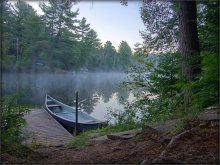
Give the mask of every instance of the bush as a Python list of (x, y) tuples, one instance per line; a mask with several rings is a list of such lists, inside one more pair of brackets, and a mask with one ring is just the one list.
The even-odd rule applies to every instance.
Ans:
[(29, 111), (23, 106), (19, 105), (16, 104), (16, 100), (17, 96), (15, 95), (9, 95), (11, 96), (6, 96), (2, 98), (1, 99), (1, 137), (2, 151), (5, 152), (9, 151), (14, 149), (20, 145), (22, 141), (22, 135), (21, 137), (22, 130), (26, 122), (23, 115)]

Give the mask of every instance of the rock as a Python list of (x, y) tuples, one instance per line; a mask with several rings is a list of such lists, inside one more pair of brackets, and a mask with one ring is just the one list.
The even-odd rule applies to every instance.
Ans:
[(212, 106), (205, 109), (206, 110), (210, 111), (210, 110), (214, 112), (219, 111), (219, 107), (217, 106)]
[(219, 124), (219, 110), (220, 109), (216, 108), (211, 107), (211, 108), (208, 109), (207, 107), (206, 111), (202, 112), (198, 117), (198, 119), (206, 121), (213, 127), (218, 126)]
[(211, 113), (203, 113), (201, 114), (197, 117), (201, 120), (215, 121), (219, 121), (219, 114), (215, 113), (217, 114)]
[(146, 131), (146, 134), (147, 132), (148, 134), (147, 130), (148, 131), (150, 131), (149, 133), (155, 133), (157, 132), (161, 133), (165, 133), (169, 131), (176, 126), (179, 122), (179, 120), (177, 119), (173, 120), (163, 121), (147, 124), (147, 125), (143, 127), (143, 131)]
[(106, 135), (102, 136), (101, 136), (93, 138), (92, 140), (97, 141), (104, 141), (108, 139)]
[(140, 131), (138, 130), (132, 130), (128, 131), (120, 132), (116, 133), (112, 133), (107, 135), (107, 138), (113, 140), (124, 140), (132, 138), (135, 136), (136, 136), (136, 134)]
[(113, 140), (123, 140), (132, 138), (136, 135), (132, 134), (134, 135), (128, 134), (124, 134), (120, 135), (114, 134), (110, 134), (106, 136), (108, 137), (106, 138)]

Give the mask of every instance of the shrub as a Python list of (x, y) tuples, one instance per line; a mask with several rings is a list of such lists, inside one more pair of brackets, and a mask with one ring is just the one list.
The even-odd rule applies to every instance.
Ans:
[(2, 98), (1, 99), (1, 137), (2, 151), (5, 152), (9, 151), (14, 149), (21, 144), (22, 139), (21, 132), (22, 134), (22, 130), (26, 122), (23, 115), (29, 111), (23, 106), (19, 105), (16, 104), (17, 95), (9, 95), (11, 96), (6, 96)]

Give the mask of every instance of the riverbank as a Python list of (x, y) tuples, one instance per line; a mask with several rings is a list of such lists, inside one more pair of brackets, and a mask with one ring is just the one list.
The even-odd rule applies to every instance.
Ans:
[[(25, 151), (14, 153), (2, 154), (2, 162), (5, 164), (29, 164), (33, 163), (38, 164), (79, 164), (122, 164), (129, 164), (133, 163), (138, 164), (165, 163), (181, 163), (190, 164), (194, 163), (199, 164), (219, 164), (219, 133), (218, 120), (213, 121), (207, 113), (205, 119), (201, 120), (191, 120), (186, 123), (178, 130), (173, 129), (169, 129), (169, 131), (159, 131), (159, 123), (151, 127), (147, 126), (143, 127), (141, 131), (137, 133), (132, 138), (106, 138), (98, 140), (92, 139), (84, 146), (80, 147), (44, 147), (32, 148), (32, 151), (28, 150), (26, 155)], [(172, 122), (168, 122), (168, 124)]]

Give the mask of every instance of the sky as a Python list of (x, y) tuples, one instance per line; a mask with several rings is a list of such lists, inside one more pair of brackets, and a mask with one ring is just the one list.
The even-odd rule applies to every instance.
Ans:
[[(117, 50), (119, 45), (122, 40), (127, 42), (133, 50), (134, 44), (138, 42), (142, 42), (141, 35), (140, 37), (139, 31), (144, 29), (144, 25), (140, 17), (140, 11), (141, 1), (134, 1), (128, 2), (128, 6), (121, 5), (120, 1), (98, 1), (94, 0), (88, 1), (80, 1), (78, 4), (74, 5), (72, 10), (74, 11), (79, 7), (79, 14), (78, 18), (82, 18), (85, 17), (91, 28), (93, 28), (98, 34), (98, 36), (103, 44), (107, 41), (111, 41)], [(41, 10), (38, 5), (39, 1), (25, 1), (29, 4), (36, 10), (38, 14), (43, 14)]]

